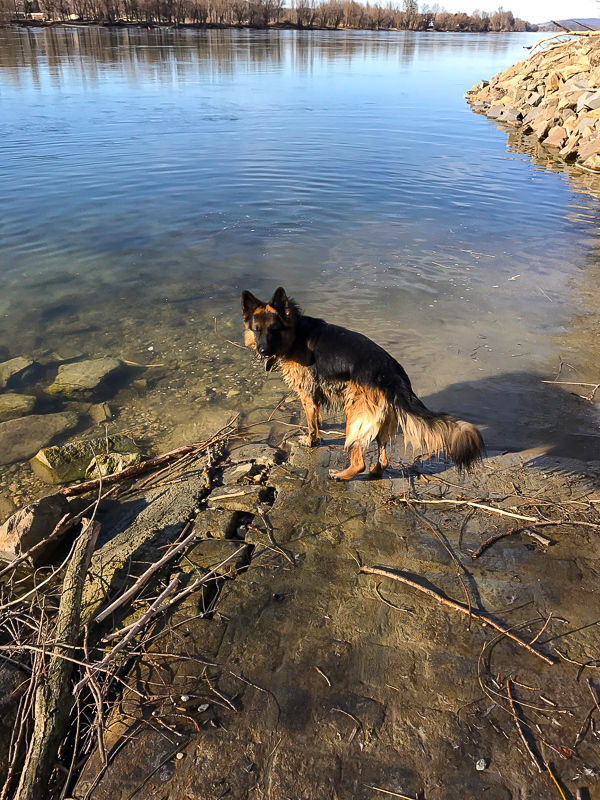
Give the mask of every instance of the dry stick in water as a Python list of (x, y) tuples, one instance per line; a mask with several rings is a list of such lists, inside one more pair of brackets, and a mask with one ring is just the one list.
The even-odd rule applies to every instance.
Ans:
[[(178, 544), (173, 547), (161, 558), (147, 569), (135, 582), (130, 588), (114, 600), (109, 606), (99, 613), (93, 618), (93, 622), (100, 623), (122, 605), (134, 597), (153, 575), (157, 572), (169, 561), (182, 550), (198, 537), (193, 529), (192, 532), (187, 536)], [(189, 521), (184, 529), (183, 534), (185, 534), (193, 522)]]
[(506, 684), (507, 694), (513, 717), (520, 736), (532, 760), (541, 774), (544, 771), (545, 767), (544, 763), (531, 747), (528, 741), (524, 731), (522, 722), (517, 712), (511, 690), (511, 684), (510, 679), (506, 679)]
[[(47, 796), (49, 778), (54, 768), (59, 747), (68, 725), (70, 709), (72, 662), (55, 654), (49, 653), (49, 660), (44, 678), (36, 689), (33, 730), (20, 780), (15, 795), (15, 800), (39, 800)], [(86, 575), (100, 528), (99, 523), (89, 520), (78, 539), (65, 575), (56, 624), (55, 637), (59, 642), (76, 647), (81, 635), (80, 626), (81, 599)]]
[[(378, 575), (402, 582), (434, 598), (440, 602), (464, 614), (469, 615), (469, 607), (444, 596), (433, 590), (423, 586), (397, 571), (384, 567), (370, 567), (362, 566), (359, 572)], [(471, 617), (494, 628), (550, 665), (555, 663), (553, 659), (536, 650), (526, 642), (492, 619), (488, 613), (475, 609), (471, 609)]]

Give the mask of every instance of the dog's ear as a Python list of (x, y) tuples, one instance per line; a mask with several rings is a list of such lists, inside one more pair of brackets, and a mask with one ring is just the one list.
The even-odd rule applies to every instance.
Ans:
[(260, 300), (254, 296), (251, 292), (247, 291), (242, 291), (242, 308), (244, 317), (247, 318), (251, 316), (257, 308), (263, 305)]
[(285, 290), (283, 287), (279, 287), (275, 292), (272, 297), (269, 304), (274, 307), (281, 316), (287, 316), (289, 313), (289, 300)]

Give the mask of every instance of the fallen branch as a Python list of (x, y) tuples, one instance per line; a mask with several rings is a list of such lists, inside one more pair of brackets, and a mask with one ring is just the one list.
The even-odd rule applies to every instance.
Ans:
[[(496, 534), (484, 541), (478, 549), (471, 554), (472, 559), (478, 559), (488, 548), (501, 539), (520, 532), (528, 533), (527, 529), (532, 528), (562, 525), (570, 525), (600, 528), (600, 524), (583, 521), (559, 520), (540, 520), (524, 526), (519, 526), (510, 530)], [(551, 542), (543, 537), (538, 537), (534, 536), (542, 545), (547, 546)]]
[[(469, 614), (468, 606), (453, 600), (433, 590), (423, 586), (400, 572), (384, 567), (370, 567), (362, 566), (359, 572), (378, 575), (399, 581), (430, 596), (447, 606), (467, 615)], [(471, 617), (492, 627), (547, 663), (551, 665), (555, 663), (553, 659), (536, 650), (529, 644), (498, 623), (486, 612), (476, 609), (471, 609)]]
[[(136, 595), (139, 591), (148, 581), (159, 570), (176, 555), (184, 549), (198, 537), (193, 529), (192, 532), (176, 545), (169, 550), (165, 555), (149, 567), (135, 582), (130, 588), (118, 597), (107, 607), (93, 618), (93, 621), (99, 624), (117, 609)], [(183, 534), (187, 531), (193, 522), (188, 522), (184, 529)]]
[[(187, 596), (195, 591), (198, 587), (214, 578), (220, 568), (232, 560), (244, 550), (247, 545), (243, 545), (221, 562), (205, 575), (197, 579), (167, 602), (162, 605), (155, 607), (151, 615), (146, 618), (146, 622), (169, 608), (179, 602)], [(139, 623), (135, 622), (127, 626), (104, 637), (103, 641), (110, 641), (126, 633)]]
[(527, 739), (524, 731), (522, 722), (517, 712), (511, 690), (511, 684), (510, 679), (506, 679), (506, 684), (507, 694), (511, 710), (517, 729), (526, 749), (537, 768), (540, 773), (544, 772), (545, 768), (545, 764), (537, 754), (533, 750)]
[[(15, 800), (37, 800), (47, 796), (48, 782), (55, 765), (59, 746), (63, 739), (69, 722), (71, 690), (70, 684), (73, 664), (58, 653), (50, 655), (44, 678), (38, 685), (35, 698), (34, 725), (22, 772), (15, 795)], [(76, 646), (81, 636), (80, 623), (81, 601), (84, 583), (100, 528), (99, 522), (88, 521), (78, 539), (65, 575), (55, 630), (55, 639), (68, 646)]]
[(180, 580), (180, 575), (177, 573), (166, 588), (152, 604), (140, 619), (130, 628), (126, 634), (99, 663), (93, 665), (84, 677), (75, 686), (73, 690), (73, 695), (77, 695), (98, 671), (102, 671), (127, 644), (144, 626), (155, 610), (169, 594), (173, 592)]

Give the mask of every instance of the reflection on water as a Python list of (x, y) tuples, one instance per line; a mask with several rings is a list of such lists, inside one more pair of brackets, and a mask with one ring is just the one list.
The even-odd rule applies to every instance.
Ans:
[[(265, 380), (244, 354), (214, 336), (214, 315), (229, 338), (240, 338), (239, 291), (248, 287), (261, 296), (282, 284), (311, 312), (362, 330), (392, 351), (406, 367), (421, 397), (440, 398), (449, 410), (468, 409), (487, 430), (495, 448), (557, 443), (556, 389), (540, 389), (539, 377), (552, 377), (561, 358), (586, 372), (599, 354), (578, 332), (589, 310), (586, 282), (597, 280), (598, 192), (579, 191), (567, 170), (555, 170), (487, 121), (471, 112), (462, 97), (467, 88), (521, 58), (533, 34), (468, 35), (355, 32), (153, 31), (76, 29), (0, 30), (0, 277), (0, 356), (26, 355), (48, 360), (48, 353), (67, 348), (91, 355), (113, 354), (135, 362), (165, 365), (135, 376), (114, 400), (115, 428), (137, 425), (152, 447), (176, 425), (222, 405), (252, 414), (254, 407), (279, 396), (278, 379)], [(589, 458), (592, 439), (568, 437), (594, 430), (589, 408), (561, 417), (560, 434), (572, 451)], [(514, 401), (502, 400), (505, 386)]]

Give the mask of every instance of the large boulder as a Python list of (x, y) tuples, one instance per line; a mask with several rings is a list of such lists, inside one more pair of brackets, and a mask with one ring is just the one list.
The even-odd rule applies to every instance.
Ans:
[(31, 396), (21, 395), (19, 394), (10, 393), (0, 395), (0, 422), (18, 418), (29, 414), (33, 409), (35, 402), (35, 398)]
[(0, 466), (29, 459), (41, 448), (49, 444), (59, 435), (76, 426), (79, 418), (73, 411), (43, 415), (32, 415), (0, 423)]
[(84, 396), (91, 395), (102, 388), (110, 378), (114, 377), (123, 370), (124, 366), (120, 360), (109, 357), (105, 357), (72, 363), (64, 364), (59, 367), (57, 376), (54, 381), (47, 389), (47, 393), (69, 396)]
[(0, 389), (11, 388), (17, 385), (26, 378), (28, 374), (32, 373), (35, 367), (34, 362), (22, 357), (17, 357), (1, 363), (0, 364)]
[(45, 482), (52, 484), (65, 483), (78, 480), (86, 476), (98, 478), (98, 469), (103, 476), (135, 463), (139, 463), (139, 449), (129, 437), (118, 434), (111, 436), (77, 441), (63, 445), (43, 448), (31, 459), (31, 466), (35, 474)]
[[(69, 504), (66, 498), (59, 494), (45, 497), (14, 513), (0, 528), (0, 558), (7, 561), (12, 561), (23, 553), (41, 542), (51, 534), (59, 522), (69, 511)], [(34, 554), (34, 564), (43, 563), (44, 558), (47, 553), (46, 548), (42, 548)]]

